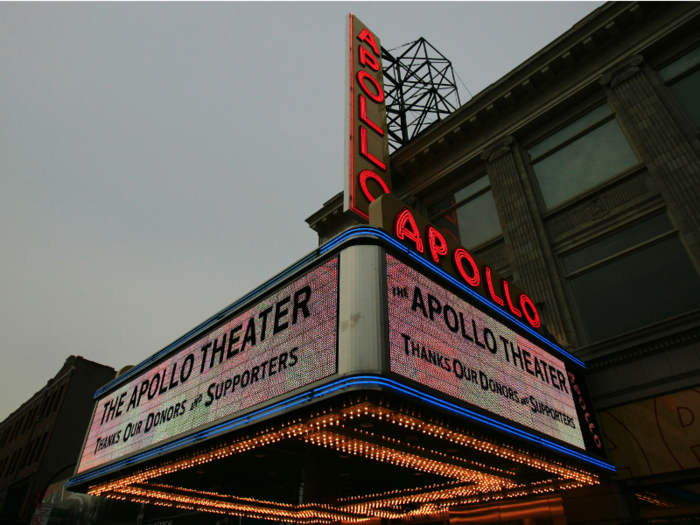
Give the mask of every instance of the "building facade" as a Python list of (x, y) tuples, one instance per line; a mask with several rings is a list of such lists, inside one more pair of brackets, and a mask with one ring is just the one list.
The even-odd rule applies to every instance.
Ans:
[[(619, 471), (613, 483), (594, 491), (587, 489), (565, 496), (566, 522), (618, 522), (686, 519), (700, 513), (700, 349), (700, 5), (696, 3), (623, 3), (606, 3), (538, 53), (392, 154), (393, 193), (432, 221), (447, 236), (451, 236), (533, 297), (549, 331), (562, 346), (587, 363), (589, 386), (600, 417), (609, 456)], [(323, 244), (358, 223), (342, 212), (342, 195), (336, 195), (307, 220)]]
[(39, 391), (0, 424), (0, 523), (28, 523), (36, 502), (40, 502), (47, 487), (51, 484), (70, 475), (74, 470), (83, 441), (85, 430), (93, 409), (93, 394), (98, 387), (115, 377), (115, 370), (110, 367), (89, 361), (81, 357), (70, 356), (55, 376)]

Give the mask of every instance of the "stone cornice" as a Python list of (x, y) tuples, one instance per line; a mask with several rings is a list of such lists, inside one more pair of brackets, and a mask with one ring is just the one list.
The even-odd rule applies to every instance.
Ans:
[(586, 362), (589, 369), (594, 370), (637, 359), (644, 355), (648, 355), (682, 345), (695, 344), (700, 340), (700, 309), (656, 324), (639, 330), (590, 345), (574, 352), (576, 356)]
[(621, 64), (616, 65), (616, 67), (602, 76), (599, 81), (600, 85), (609, 85), (613, 88), (628, 79), (642, 71), (641, 67), (644, 60), (643, 56), (639, 55), (635, 55)]
[(322, 229), (332, 225), (338, 222), (342, 219), (343, 193), (340, 192), (324, 203), (322, 207), (306, 219), (306, 221), (310, 228), (318, 232)]
[(481, 160), (491, 162), (504, 155), (511, 152), (511, 146), (514, 142), (514, 137), (510, 136), (506, 136), (492, 145), (488, 148), (483, 151), (480, 156)]
[[(550, 87), (553, 83), (576, 73), (580, 66), (589, 63), (602, 54), (623, 35), (638, 27), (653, 14), (657, 20), (663, 13), (679, 12), (672, 17), (675, 25), (666, 27), (668, 31), (700, 15), (700, 3), (621, 3), (610, 2), (595, 11), (538, 53), (477, 95), (437, 125), (431, 127), (415, 140), (396, 151), (392, 156), (392, 166), (396, 171), (411, 174), (419, 172), (420, 157), (437, 156), (456, 147), (471, 133), (489, 126), (493, 122), (509, 113), (523, 101)], [(638, 52), (634, 45), (630, 45), (630, 52)], [(594, 76), (591, 83), (596, 83), (598, 79)], [(513, 131), (504, 130), (507, 134)]]

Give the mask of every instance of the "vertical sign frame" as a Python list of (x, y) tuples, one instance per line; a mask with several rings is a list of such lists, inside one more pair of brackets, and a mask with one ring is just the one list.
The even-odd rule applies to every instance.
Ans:
[(352, 14), (348, 14), (347, 20), (346, 117), (347, 121), (346, 136), (346, 180), (344, 196), (344, 211), (364, 223), (369, 222), (369, 204), (383, 193), (391, 193), (392, 186), (391, 181), (390, 162), (381, 52), (380, 39)]

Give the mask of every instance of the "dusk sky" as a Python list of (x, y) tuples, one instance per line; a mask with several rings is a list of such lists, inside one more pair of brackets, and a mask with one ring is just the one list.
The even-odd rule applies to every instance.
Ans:
[[(316, 235), (303, 221), (343, 188), (345, 19), (352, 11), (378, 35), (387, 50), (423, 36), (453, 63), (455, 71), (474, 96), (598, 8), (602, 2), (385, 3), (5, 3), (0, 3), (0, 159), (0, 422), (42, 388), (72, 354), (116, 368), (139, 363), (318, 246)], [(462, 104), (471, 97), (458, 80)]]

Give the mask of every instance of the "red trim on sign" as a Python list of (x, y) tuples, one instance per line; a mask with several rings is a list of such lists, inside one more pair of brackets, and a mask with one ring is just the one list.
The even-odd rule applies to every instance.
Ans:
[(371, 154), (368, 150), (367, 135), (367, 129), (360, 125), (360, 152), (363, 156), (376, 165), (376, 166), (385, 171), (386, 169), (386, 165), (378, 159)]
[(389, 189), (385, 182), (379, 175), (375, 173), (370, 170), (363, 170), (359, 175), (359, 183), (362, 190), (366, 198), (368, 199), (370, 203), (374, 201), (375, 197), (371, 195), (367, 187), (367, 179), (371, 179), (378, 183), (381, 186), (385, 193), (390, 193)]
[[(480, 282), (480, 275), (478, 267), (475, 261), (465, 248), (457, 248), (453, 254), (455, 266), (464, 280), (472, 287), (477, 287)], [(467, 260), (472, 270), (472, 275), (470, 276), (465, 270), (462, 263), (463, 260)]]
[(367, 124), (380, 135), (384, 136), (384, 131), (376, 124), (370, 120), (367, 116), (366, 102), (366, 98), (363, 94), (359, 94), (359, 101), (360, 119)]
[(354, 175), (354, 66), (354, 55), (353, 51), (354, 39), (354, 33), (353, 26), (354, 16), (351, 12), (349, 16), (349, 66), (350, 72), (349, 77), (350, 81), (349, 117), (349, 143), (349, 181), (350, 201), (350, 208), (352, 211), (359, 212), (355, 206)]

